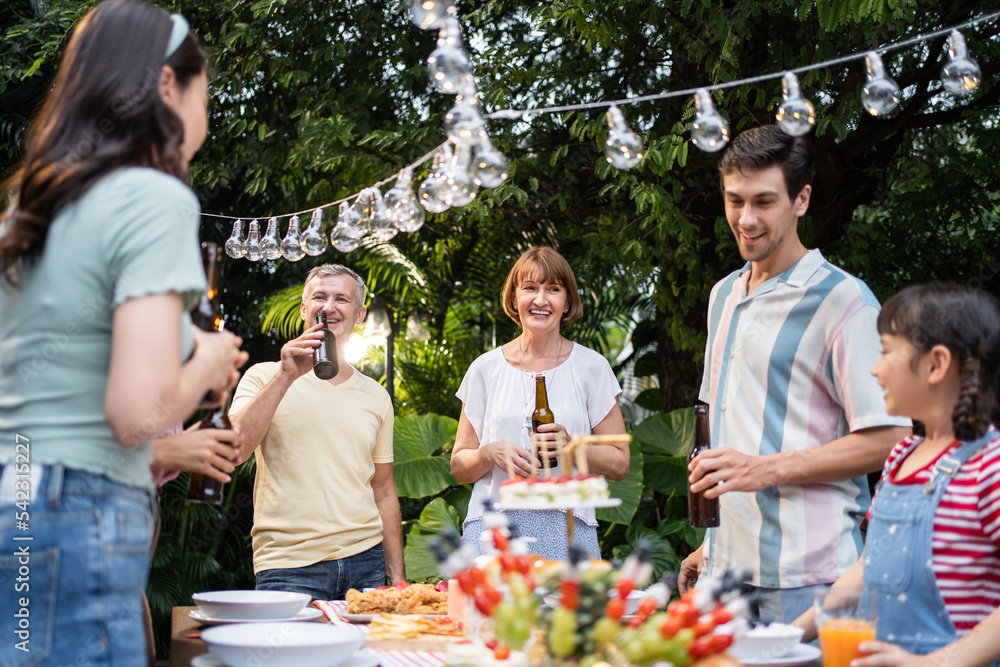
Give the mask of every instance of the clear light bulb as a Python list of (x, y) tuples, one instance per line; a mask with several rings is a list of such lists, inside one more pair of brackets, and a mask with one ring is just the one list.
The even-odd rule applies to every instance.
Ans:
[(331, 234), (330, 240), (335, 249), (342, 253), (347, 253), (356, 249), (360, 244), (360, 239), (351, 235), (345, 231), (344, 225), (338, 222)]
[(900, 100), (900, 88), (894, 80), (887, 76), (882, 60), (877, 52), (871, 51), (865, 56), (867, 79), (862, 89), (861, 100), (863, 107), (873, 116), (885, 115), (897, 107)]
[[(363, 221), (362, 214), (353, 206), (345, 202), (341, 202), (338, 217), (338, 221), (335, 229), (339, 235), (360, 240), (365, 235), (366, 231)], [(334, 236), (331, 232), (331, 242)]]
[(492, 142), (487, 138), (485, 142), (477, 146), (470, 167), (470, 173), (473, 179), (474, 183), (484, 188), (495, 188), (502, 184), (508, 177), (508, 171), (509, 163), (507, 158), (493, 146)]
[(432, 52), (427, 61), (432, 82), (438, 91), (447, 94), (456, 94), (462, 90), (465, 85), (473, 82), (473, 70), (471, 60), (462, 47), (461, 30), (458, 21), (453, 18), (447, 18), (440, 29), (437, 48)]
[(606, 114), (606, 119), (609, 126), (609, 132), (606, 142), (605, 154), (608, 162), (618, 169), (628, 169), (638, 164), (643, 156), (643, 146), (637, 134), (630, 130), (626, 123), (623, 115), (616, 105), (611, 105)]
[(265, 234), (261, 242), (262, 251), (264, 259), (273, 260), (281, 257), (281, 253), (280, 242), (278, 238), (278, 225), (276, 217), (269, 217), (268, 226)]
[(327, 248), (327, 240), (323, 233), (323, 208), (318, 208), (313, 211), (311, 220), (307, 228), (303, 233), (301, 237), (300, 248), (308, 255), (313, 256), (317, 256), (323, 253)]
[(290, 219), (286, 235), (281, 243), (281, 252), (283, 257), (290, 261), (297, 261), (302, 259), (305, 254), (301, 248), (300, 229), (300, 221), (299, 216), (293, 215)]
[(399, 230), (396, 226), (389, 209), (386, 205), (380, 190), (376, 187), (372, 187), (372, 201), (373, 211), (369, 223), (372, 235), (378, 242), (387, 242), (396, 236)]
[(247, 237), (243, 245), (243, 253), (246, 258), (251, 261), (257, 261), (261, 259), (263, 253), (260, 239), (259, 224), (258, 220), (252, 220), (249, 225), (249, 229)]
[(786, 133), (792, 136), (801, 136), (809, 132), (816, 124), (815, 111), (812, 103), (801, 95), (798, 78), (793, 72), (787, 71), (783, 77), (783, 101), (778, 110), (776, 116), (777, 122)]
[(470, 167), (472, 147), (464, 144), (460, 144), (457, 152), (450, 160), (445, 163), (443, 174), (448, 190), (447, 200), (452, 207), (460, 207), (468, 205), (475, 199), (478, 189), (470, 174)]
[(948, 38), (949, 60), (942, 69), (941, 78), (944, 87), (953, 94), (960, 95), (971, 94), (979, 85), (981, 78), (981, 70), (977, 63), (969, 57), (965, 40), (959, 31), (953, 29)]
[(455, 103), (445, 116), (444, 125), (448, 137), (454, 142), (472, 145), (477, 145), (488, 139), (485, 127), (485, 122), (477, 106), (473, 105), (470, 100), (475, 99), (475, 88), (469, 84), (455, 99)]
[(384, 196), (386, 205), (389, 209), (395, 225), (399, 231), (409, 233), (417, 231), (425, 223), (425, 210), (420, 206), (418, 198), (412, 184), (412, 167), (407, 167), (400, 171), (395, 184)]
[(447, 17), (453, 16), (457, 11), (453, 0), (410, 0), (408, 4), (412, 22), (421, 29), (430, 29), (439, 28)]
[(723, 148), (729, 142), (729, 131), (728, 124), (715, 110), (710, 93), (705, 88), (698, 88), (694, 97), (696, 112), (692, 128), (692, 142), (700, 149), (707, 152), (715, 152)]
[(242, 234), (243, 220), (237, 219), (234, 223), (231, 235), (224, 245), (226, 254), (233, 259), (238, 259), (244, 257), (243, 241)]
[(451, 206), (448, 194), (448, 187), (442, 174), (442, 164), (445, 159), (450, 161), (452, 154), (450, 145), (445, 145), (439, 153), (435, 156), (431, 173), (420, 185), (418, 189), (419, 202), (424, 209), (432, 213), (442, 213)]

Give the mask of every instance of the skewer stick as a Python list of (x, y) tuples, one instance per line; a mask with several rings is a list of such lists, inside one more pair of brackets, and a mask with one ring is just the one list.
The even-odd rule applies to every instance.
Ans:
[[(529, 439), (530, 439), (530, 450), (534, 461), (538, 459), (538, 447), (535, 439), (532, 435)], [(537, 467), (532, 466), (531, 477), (536, 479), (539, 475)]]
[(585, 476), (589, 474), (589, 468), (586, 455), (586, 450), (589, 445), (585, 438), (579, 441), (579, 446), (575, 448), (575, 456), (576, 464), (579, 474)]
[(543, 476), (546, 480), (551, 478), (550, 460), (547, 455), (543, 455), (542, 458)]
[(511, 443), (508, 441), (504, 441), (504, 457), (507, 471), (509, 478), (515, 477)]
[(562, 466), (563, 474), (570, 475), (573, 471), (566, 466), (568, 461), (565, 455), (565, 447), (557, 439), (555, 444), (556, 446), (556, 458), (560, 466)]

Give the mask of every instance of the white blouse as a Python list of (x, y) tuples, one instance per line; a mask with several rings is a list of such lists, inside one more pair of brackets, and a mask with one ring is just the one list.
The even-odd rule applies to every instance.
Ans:
[[(499, 347), (482, 355), (471, 364), (456, 394), (463, 403), (466, 416), (472, 424), (481, 446), (491, 442), (506, 440), (525, 449), (530, 449), (531, 416), (535, 408), (535, 374), (518, 370), (507, 361)], [(607, 360), (600, 354), (584, 346), (573, 343), (567, 360), (554, 368), (540, 373), (545, 377), (548, 402), (556, 423), (565, 426), (568, 435), (587, 434), (609, 414), (622, 390)], [(478, 519), (484, 512), (484, 501), (498, 502), (500, 486), (508, 476), (506, 471), (495, 467), (475, 483), (466, 520)], [(576, 512), (577, 516), (590, 525), (597, 525), (593, 508)], [(553, 474), (561, 474), (560, 468), (556, 467)]]

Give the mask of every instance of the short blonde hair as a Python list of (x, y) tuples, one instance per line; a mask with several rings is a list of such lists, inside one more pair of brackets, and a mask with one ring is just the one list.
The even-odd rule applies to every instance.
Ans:
[(561, 314), (560, 329), (566, 329), (583, 315), (583, 307), (574, 273), (565, 258), (553, 248), (542, 246), (531, 248), (524, 252), (511, 269), (501, 290), (501, 304), (505, 313), (519, 326), (521, 326), (520, 316), (514, 305), (515, 290), (526, 280), (532, 279), (542, 283), (556, 283), (562, 285), (567, 292), (568, 312)]

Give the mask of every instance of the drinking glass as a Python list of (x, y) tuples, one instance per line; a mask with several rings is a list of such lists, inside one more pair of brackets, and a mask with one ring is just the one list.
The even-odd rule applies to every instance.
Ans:
[(856, 587), (840, 587), (818, 587), (814, 592), (814, 606), (817, 626), (824, 667), (848, 667), (852, 659), (862, 656), (858, 649), (859, 643), (875, 640), (877, 618), (874, 591)]

